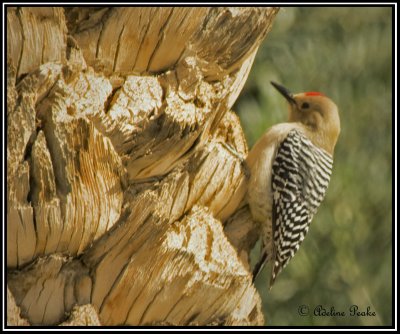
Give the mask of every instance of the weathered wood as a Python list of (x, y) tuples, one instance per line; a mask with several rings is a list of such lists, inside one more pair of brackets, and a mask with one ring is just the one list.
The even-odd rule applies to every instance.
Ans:
[(10, 326), (30, 326), (29, 322), (25, 319), (21, 317), (20, 313), (20, 309), (17, 305), (13, 296), (8, 287), (7, 289), (7, 325)]
[[(255, 325), (263, 323), (259, 296), (252, 284), (247, 255), (255, 242), (257, 227), (248, 216), (242, 199), (246, 191), (247, 171), (242, 162), (247, 154), (247, 145), (238, 119), (230, 110), (245, 82), (259, 45), (269, 30), (277, 8), (79, 8), (26, 8), (7, 8), (8, 39), (7, 114), (7, 181), (8, 185), (7, 242), (8, 286), (16, 301), (15, 308), (8, 311), (19, 317), (18, 312), (32, 324), (156, 325)], [(9, 320), (16, 325), (21, 320)]]
[(67, 29), (63, 9), (59, 7), (8, 7), (7, 12), (7, 59), (16, 70), (17, 78), (36, 69), (42, 64), (49, 62), (62, 61), (66, 61), (66, 53)]
[(104, 71), (136, 73), (160, 73), (171, 69), (187, 57), (195, 57), (199, 64), (204, 76), (212, 80), (220, 80), (223, 75), (235, 72), (249, 56), (259, 45), (269, 31), (273, 18), (277, 11), (275, 8), (229, 8), (217, 7), (213, 8), (203, 7), (194, 8), (182, 7), (153, 7), (131, 8), (111, 7), (113, 8), (66, 8), (67, 25), (71, 34), (80, 46), (86, 59), (90, 65), (99, 65)]

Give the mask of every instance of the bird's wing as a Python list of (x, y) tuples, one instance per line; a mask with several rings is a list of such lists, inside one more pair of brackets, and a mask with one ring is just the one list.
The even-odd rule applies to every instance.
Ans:
[(305, 136), (296, 130), (291, 130), (278, 148), (272, 167), (272, 181), (273, 201), (272, 220), (274, 243), (274, 258), (271, 280), (271, 286), (276, 277), (296, 252), (308, 231), (309, 225), (323, 198), (329, 183), (333, 161), (329, 154), (313, 145)]

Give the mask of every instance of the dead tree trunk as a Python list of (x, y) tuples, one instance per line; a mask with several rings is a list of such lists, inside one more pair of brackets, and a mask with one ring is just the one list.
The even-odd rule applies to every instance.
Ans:
[(18, 8), (7, 8), (7, 139), (7, 204), (8, 325), (30, 324), (177, 325), (263, 325), (259, 295), (252, 284), (248, 266), (248, 253), (255, 241), (257, 228), (250, 219), (246, 207), (239, 206), (246, 188), (246, 172), (241, 163), (248, 150), (238, 119), (230, 110), (245, 82), (258, 47), (266, 35), (277, 12), (276, 8)]

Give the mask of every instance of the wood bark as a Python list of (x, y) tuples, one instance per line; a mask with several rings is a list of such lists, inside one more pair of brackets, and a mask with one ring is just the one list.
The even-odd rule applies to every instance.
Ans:
[(264, 323), (259, 296), (252, 283), (249, 268), (249, 252), (256, 242), (258, 226), (253, 222), (243, 199), (248, 175), (243, 161), (247, 153), (247, 145), (237, 116), (230, 110), (245, 82), (259, 46), (271, 27), (277, 8), (165, 8), (9, 7), (7, 12), (7, 209), (7, 308), (9, 325), (260, 325)]

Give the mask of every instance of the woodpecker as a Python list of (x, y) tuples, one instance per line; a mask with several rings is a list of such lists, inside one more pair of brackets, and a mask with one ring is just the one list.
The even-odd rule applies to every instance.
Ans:
[(272, 126), (258, 141), (251, 150), (246, 159), (246, 163), (250, 171), (250, 176), (247, 191), (247, 199), (253, 219), (259, 222), (261, 226), (262, 244), (262, 254), (253, 272), (253, 281), (266, 262), (272, 261), (272, 270), (269, 284), (271, 288), (277, 276), (298, 250), (307, 233), (312, 219), (323, 199), (328, 186), (332, 168), (334, 150), (340, 131), (340, 121), (337, 107), (333, 101), (323, 94), (318, 92), (310, 92), (294, 94), (280, 84), (270, 82), (285, 98), (289, 104), (289, 115), (288, 122)]

